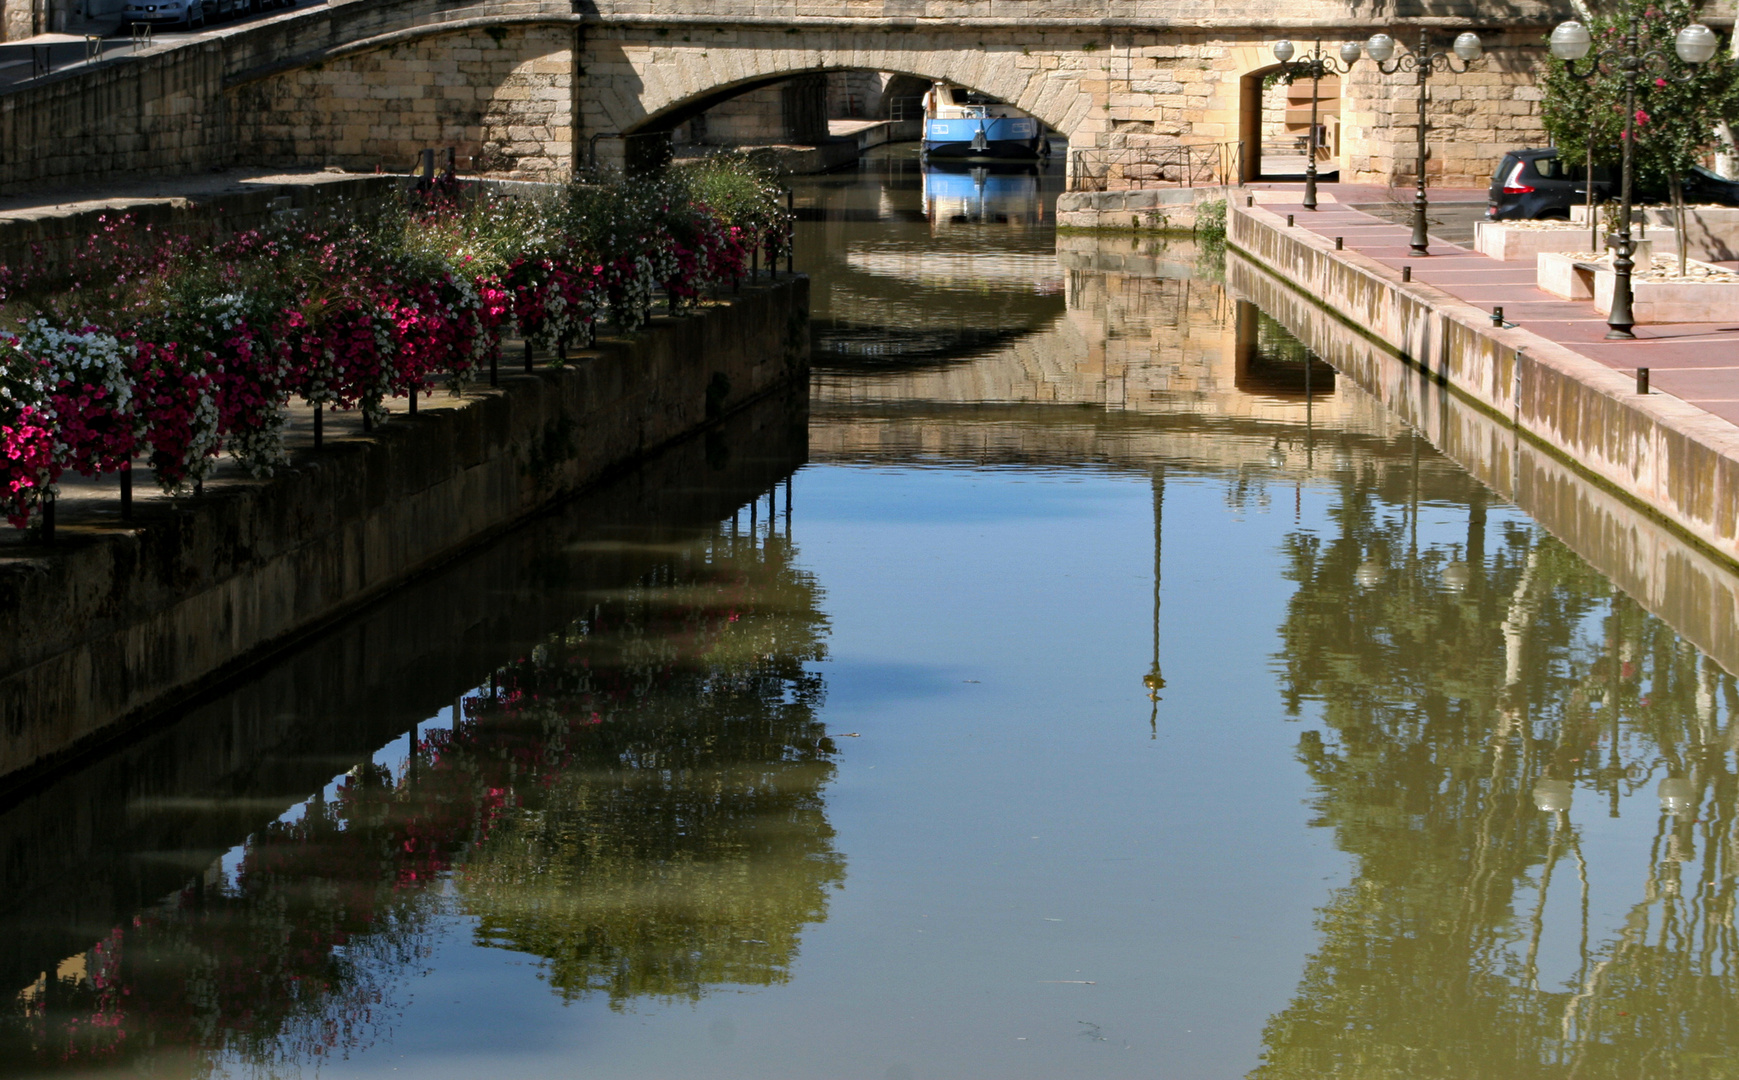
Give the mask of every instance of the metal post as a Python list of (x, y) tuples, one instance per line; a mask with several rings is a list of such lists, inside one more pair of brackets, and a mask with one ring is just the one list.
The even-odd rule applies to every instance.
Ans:
[(1305, 192), (1302, 206), (1308, 210), (1317, 210), (1317, 174), (1316, 170), (1319, 82), (1323, 69), (1320, 38), (1315, 43), (1311, 62), (1312, 92), (1308, 154), (1305, 176)]
[(1638, 367), (1635, 372), (1636, 382), (1636, 393), (1644, 395), (1650, 393), (1649, 384), (1650, 377), (1649, 375), (1650, 369), (1647, 367)]
[(45, 544), (52, 544), (55, 540), (56, 514), (55, 516), (56, 500), (54, 494), (47, 494), (42, 501), (42, 513), (41, 538)]
[(1417, 112), (1417, 171), (1410, 253), (1419, 256), (1429, 256), (1428, 245), (1426, 179), (1426, 87), (1431, 64), (1427, 31), (1421, 27), (1416, 69), (1418, 89)]
[(132, 464), (130, 461), (123, 464), (120, 474), (120, 512), (123, 520), (131, 520), (133, 505), (133, 487)]
[(318, 450), (323, 446), (323, 405), (316, 403), (314, 411), (314, 447)]
[(1631, 15), (1625, 42), (1625, 52), (1622, 61), (1625, 94), (1624, 127), (1621, 150), (1621, 195), (1618, 242), (1613, 265), (1615, 278), (1612, 306), (1609, 314), (1607, 339), (1625, 340), (1634, 338), (1632, 279), (1634, 249), (1630, 230), (1632, 205), (1634, 121), (1637, 75), (1642, 63), (1638, 56), (1639, 40), (1638, 16)]
[(409, 393), (408, 413), (413, 416), (417, 414), (418, 406), (418, 390), (413, 387)]
[(524, 342), (524, 366), (526, 374), (532, 374), (534, 369), (534, 360), (533, 347), (531, 342), (528, 340)]

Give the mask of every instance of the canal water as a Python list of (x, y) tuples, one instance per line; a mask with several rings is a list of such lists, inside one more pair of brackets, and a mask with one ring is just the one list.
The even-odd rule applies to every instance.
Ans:
[(1220, 253), (1205, 244), (1055, 236), (1050, 172), (925, 174), (907, 153), (800, 185), (799, 263), (814, 276), (815, 377), (806, 397), (767, 403), (375, 607), (248, 678), (0, 810), (0, 1077), (194, 1076), (735, 1078), (1732, 1077), (1738, 1070), (1734, 678), (1225, 285)]

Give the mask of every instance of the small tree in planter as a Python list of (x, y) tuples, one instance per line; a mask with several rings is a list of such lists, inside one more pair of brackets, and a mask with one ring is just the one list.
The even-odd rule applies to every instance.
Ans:
[(1664, 183), (1670, 192), (1680, 238), (1680, 273), (1685, 271), (1683, 178), (1722, 143), (1719, 131), (1739, 106), (1739, 68), (1728, 51), (1720, 50), (1705, 64), (1687, 64), (1678, 57), (1672, 45), (1678, 32), (1699, 19), (1703, 5), (1686, 0), (1624, 0), (1592, 15), (1586, 20), (1601, 67), (1591, 80), (1574, 77), (1565, 62), (1550, 58), (1544, 83), (1543, 122), (1554, 142), (1567, 157), (1579, 154), (1592, 164), (1616, 165), (1621, 161), (1625, 102), (1624, 78), (1621, 63), (1631, 18), (1638, 19), (1639, 51), (1651, 58), (1638, 75), (1632, 156), (1635, 181)]

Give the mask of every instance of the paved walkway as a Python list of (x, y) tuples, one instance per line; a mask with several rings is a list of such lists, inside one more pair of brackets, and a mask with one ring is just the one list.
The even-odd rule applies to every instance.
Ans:
[(1635, 342), (1603, 341), (1608, 326), (1591, 302), (1563, 300), (1537, 288), (1533, 262), (1502, 262), (1432, 236), (1429, 257), (1409, 255), (1410, 229), (1345, 205), (1366, 200), (1362, 191), (1338, 191), (1339, 185), (1325, 185), (1323, 190), (1337, 195), (1333, 204), (1320, 199), (1317, 211), (1303, 210), (1301, 189), (1264, 191), (1258, 201), (1269, 212), (1294, 214), (1296, 224), (1327, 238), (1343, 237), (1345, 247), (1395, 269), (1410, 265), (1414, 281), (1429, 284), (1469, 304), (1488, 309), (1501, 304), (1506, 320), (1617, 371), (1632, 372), (1639, 367), (1649, 367), (1651, 389), (1676, 396), (1739, 426), (1739, 324), (1710, 323), (1637, 325)]

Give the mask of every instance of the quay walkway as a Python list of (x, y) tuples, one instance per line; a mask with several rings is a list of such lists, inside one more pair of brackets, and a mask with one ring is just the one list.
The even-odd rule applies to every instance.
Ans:
[(1333, 195), (1333, 202), (1320, 199), (1317, 211), (1302, 208), (1302, 188), (1260, 191), (1257, 204), (1276, 214), (1293, 214), (1295, 225), (1328, 239), (1343, 238), (1344, 246), (1397, 272), (1410, 266), (1412, 282), (1430, 285), (1477, 308), (1502, 307), (1505, 320), (1609, 368), (1629, 374), (1641, 366), (1650, 369), (1650, 390), (1672, 395), (1739, 426), (1739, 326), (1716, 323), (1638, 324), (1635, 341), (1604, 341), (1608, 325), (1591, 301), (1568, 301), (1538, 289), (1532, 261), (1500, 261), (1432, 235), (1428, 257), (1410, 255), (1411, 228), (1353, 208), (1353, 204), (1369, 204), (1375, 191), (1353, 186), (1321, 185), (1318, 192)]

